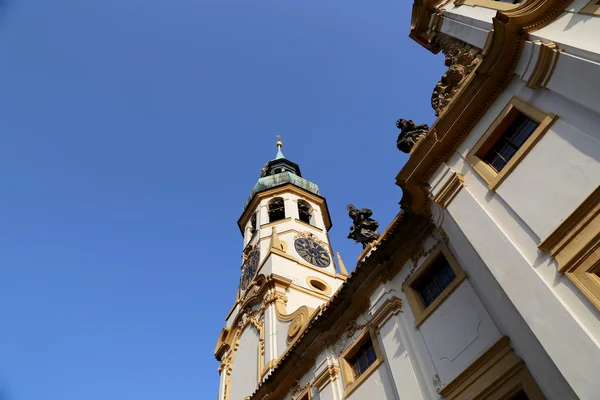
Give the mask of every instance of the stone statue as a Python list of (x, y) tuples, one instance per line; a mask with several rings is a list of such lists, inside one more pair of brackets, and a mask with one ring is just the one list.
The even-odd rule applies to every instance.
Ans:
[(347, 206), (350, 218), (353, 220), (353, 226), (350, 227), (350, 233), (347, 238), (354, 240), (357, 243), (361, 243), (364, 249), (370, 243), (378, 239), (380, 235), (377, 230), (379, 225), (377, 221), (370, 218), (373, 213), (370, 209), (365, 209), (365, 208), (358, 210), (352, 204)]
[(396, 124), (397, 128), (401, 130), (397, 140), (397, 148), (401, 151), (405, 153), (409, 153), (417, 142), (429, 132), (429, 126), (425, 124), (420, 125), (416, 125), (412, 120), (399, 119)]

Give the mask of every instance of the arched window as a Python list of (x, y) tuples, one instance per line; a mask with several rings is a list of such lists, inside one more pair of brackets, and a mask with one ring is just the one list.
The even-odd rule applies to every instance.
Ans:
[(269, 202), (268, 207), (269, 222), (274, 222), (285, 218), (285, 213), (284, 202), (283, 198), (278, 197), (273, 199)]
[(311, 224), (312, 216), (312, 208), (309, 203), (303, 200), (298, 200), (297, 205), (298, 203), (299, 220), (306, 223)]
[(251, 231), (251, 234), (254, 234), (256, 230), (257, 218), (257, 217), (256, 213), (254, 213), (251, 218), (251, 223), (250, 227)]

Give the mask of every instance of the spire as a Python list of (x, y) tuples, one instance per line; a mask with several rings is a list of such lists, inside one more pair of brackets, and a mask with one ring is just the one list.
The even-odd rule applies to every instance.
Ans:
[(281, 159), (285, 159), (285, 158), (281, 150), (283, 144), (281, 140), (280, 135), (277, 135), (277, 140), (276, 144), (278, 151), (277, 149), (277, 154), (275, 160)]
[(279, 239), (275, 226), (272, 227), (272, 232), (270, 244), (271, 249), (275, 249), (281, 251), (285, 251), (282, 243)]
[(340, 272), (341, 275), (345, 276), (349, 276), (349, 274), (344, 264), (340, 254), (338, 251), (336, 254), (337, 256)]

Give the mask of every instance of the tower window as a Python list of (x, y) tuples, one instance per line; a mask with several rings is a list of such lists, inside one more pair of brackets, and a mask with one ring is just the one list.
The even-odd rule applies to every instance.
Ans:
[(268, 207), (269, 222), (274, 222), (285, 218), (285, 211), (284, 202), (283, 198), (277, 197), (269, 202)]
[(309, 203), (303, 200), (298, 200), (298, 204), (299, 220), (308, 224), (311, 224), (312, 214), (312, 208)]
[(251, 218), (251, 234), (254, 234), (256, 231), (257, 218), (256, 213), (254, 213)]

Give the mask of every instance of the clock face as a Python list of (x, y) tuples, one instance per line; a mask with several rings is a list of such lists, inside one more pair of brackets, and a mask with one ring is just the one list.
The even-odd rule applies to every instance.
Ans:
[(256, 273), (260, 257), (260, 253), (258, 249), (252, 252), (248, 257), (245, 262), (242, 269), (241, 286), (242, 291), (246, 289)]
[(319, 267), (324, 268), (330, 265), (330, 258), (328, 253), (322, 245), (315, 241), (310, 239), (304, 238), (299, 238), (295, 241), (294, 246), (298, 253), (303, 259), (312, 264)]

